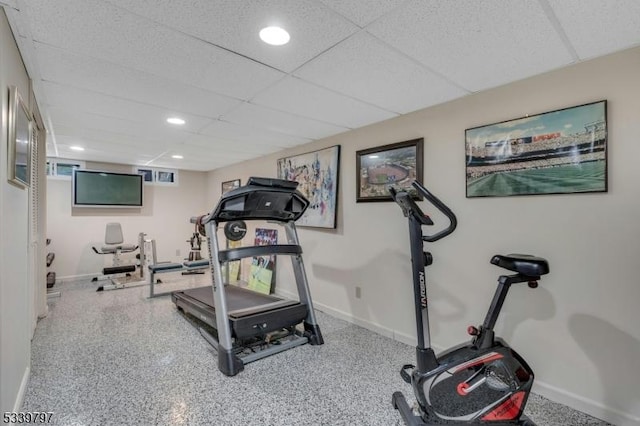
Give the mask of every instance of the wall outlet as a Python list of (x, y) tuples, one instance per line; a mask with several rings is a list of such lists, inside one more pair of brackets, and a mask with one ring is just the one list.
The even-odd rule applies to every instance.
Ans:
[(357, 298), (361, 298), (361, 287), (357, 286), (355, 288), (355, 297)]
[(181, 256), (181, 251), (180, 249), (176, 249), (176, 255), (177, 257)]

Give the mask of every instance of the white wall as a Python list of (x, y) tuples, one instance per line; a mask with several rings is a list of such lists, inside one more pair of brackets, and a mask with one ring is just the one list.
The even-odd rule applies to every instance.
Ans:
[[(208, 202), (214, 204), (219, 196), (221, 181), (252, 176), (276, 176), (276, 158), (338, 144), (342, 146), (340, 175), (338, 228), (331, 231), (299, 228), (314, 303), (321, 308), (403, 341), (415, 342), (407, 225), (398, 207), (391, 203), (355, 203), (355, 151), (424, 136), (425, 184), (457, 213), (460, 225), (454, 235), (431, 246), (436, 261), (428, 273), (433, 339), (438, 350), (466, 340), (466, 326), (482, 321), (501, 271), (488, 263), (494, 253), (533, 253), (548, 258), (552, 272), (543, 278), (537, 291), (516, 285), (508, 297), (497, 330), (529, 361), (537, 375), (536, 392), (617, 424), (640, 424), (640, 369), (637, 364), (640, 359), (640, 288), (635, 264), (640, 258), (640, 169), (636, 160), (640, 157), (640, 47), (505, 86), (256, 160), (209, 172)], [(609, 148), (609, 192), (604, 193), (473, 199), (465, 198), (464, 129), (604, 99), (608, 100)], [(355, 286), (362, 286), (362, 298), (355, 299)], [(286, 283), (276, 284), (287, 292), (291, 287)]]
[(29, 297), (28, 280), (28, 190), (16, 187), (7, 182), (7, 150), (8, 86), (15, 85), (26, 103), (29, 99), (29, 80), (4, 12), (0, 6), (0, 85), (2, 117), (2, 123), (0, 131), (0, 412), (13, 411), (19, 407), (28, 377), (30, 361), (30, 343), (33, 306), (33, 299)]
[[(97, 208), (71, 208), (71, 180), (65, 180), (50, 178), (47, 183), (47, 232), (52, 241), (48, 249), (56, 253), (56, 257), (51, 269), (55, 270), (59, 279), (73, 279), (78, 277), (99, 275), (104, 266), (111, 266), (113, 257), (109, 255), (98, 255), (93, 252), (92, 245), (100, 249), (104, 242), (106, 224), (110, 222), (121, 222), (125, 242), (137, 244), (139, 232), (145, 232), (148, 237), (156, 240), (158, 260), (179, 262), (188, 255), (189, 245), (187, 241), (191, 236), (194, 225), (189, 223), (190, 217), (206, 213), (208, 207), (205, 201), (206, 187), (206, 173), (180, 170), (179, 175), (179, 186), (144, 185), (144, 205), (143, 209)], [(88, 162), (86, 169), (132, 173), (132, 166)], [(124, 254), (121, 259), (133, 262), (134, 256)]]

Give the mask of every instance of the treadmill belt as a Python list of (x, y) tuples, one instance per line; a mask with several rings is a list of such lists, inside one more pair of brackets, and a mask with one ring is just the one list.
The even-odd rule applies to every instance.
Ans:
[[(274, 309), (297, 304), (300, 302), (285, 300), (275, 296), (259, 293), (231, 285), (225, 285), (225, 291), (228, 312), (230, 316), (235, 316), (237, 317), (253, 313), (257, 310), (261, 307), (269, 308), (270, 307)], [(207, 305), (214, 311), (215, 307), (213, 296), (213, 291), (211, 286), (206, 286), (186, 290), (181, 293), (202, 303)]]

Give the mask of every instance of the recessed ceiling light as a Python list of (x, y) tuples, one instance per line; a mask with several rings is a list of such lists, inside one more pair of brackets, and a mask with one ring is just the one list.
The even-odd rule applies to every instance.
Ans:
[(86, 149), (80, 146), (71, 146), (70, 149), (76, 151), (83, 151)]
[(185, 124), (185, 120), (182, 119), (177, 117), (171, 117), (166, 120), (166, 121), (171, 124), (179, 125), (183, 125)]
[(272, 45), (278, 46), (283, 45), (289, 42), (290, 38), (289, 33), (285, 30), (279, 27), (275, 26), (271, 26), (262, 29), (259, 33), (260, 38), (266, 43)]
[(177, 159), (183, 159), (183, 156), (181, 155), (172, 155), (172, 158)]

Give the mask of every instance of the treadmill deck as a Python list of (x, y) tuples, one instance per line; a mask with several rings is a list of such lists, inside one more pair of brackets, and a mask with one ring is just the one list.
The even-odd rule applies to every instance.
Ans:
[[(297, 301), (283, 299), (272, 295), (263, 294), (232, 285), (225, 285), (225, 292), (229, 319), (234, 337), (247, 338), (275, 331), (298, 324), (307, 317), (307, 306)], [(206, 323), (217, 330), (217, 323), (212, 286), (205, 286), (172, 293), (172, 300), (178, 308)]]

